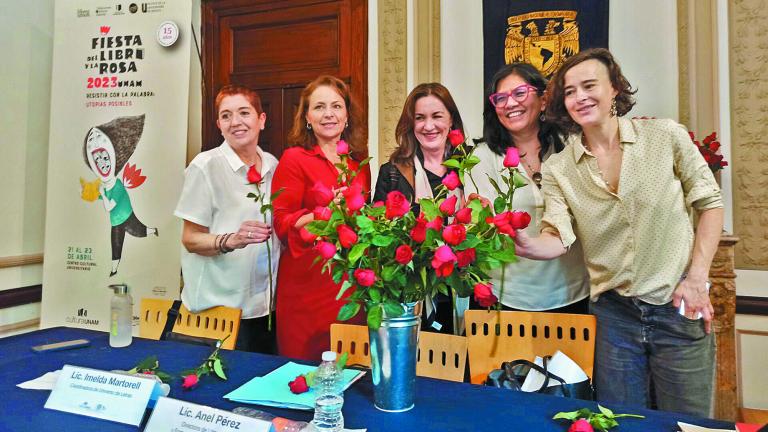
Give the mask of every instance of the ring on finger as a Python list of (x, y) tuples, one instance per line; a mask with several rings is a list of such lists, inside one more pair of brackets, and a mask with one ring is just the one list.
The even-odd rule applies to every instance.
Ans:
[(247, 232), (247, 237), (250, 238), (252, 238), (252, 232), (250, 231)]

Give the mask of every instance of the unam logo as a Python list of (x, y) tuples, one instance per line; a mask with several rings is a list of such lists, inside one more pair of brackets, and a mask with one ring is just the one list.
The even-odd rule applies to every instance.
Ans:
[(136, 3), (132, 3), (129, 5), (129, 9), (130, 13), (136, 13), (138, 10), (138, 6)]
[(77, 311), (78, 318), (79, 317), (87, 317), (87, 309), (81, 308)]

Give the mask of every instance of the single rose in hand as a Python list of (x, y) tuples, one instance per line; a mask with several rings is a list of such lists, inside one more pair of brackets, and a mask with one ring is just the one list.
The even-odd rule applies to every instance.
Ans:
[(289, 388), (292, 393), (296, 394), (300, 394), (309, 391), (309, 387), (307, 384), (306, 379), (304, 375), (298, 375), (294, 380), (288, 383)]
[(513, 168), (519, 166), (520, 157), (518, 149), (515, 147), (511, 146), (507, 148), (505, 157), (503, 161), (503, 165), (508, 168)]
[(369, 287), (373, 285), (376, 281), (376, 277), (374, 271), (369, 269), (357, 268), (353, 274), (359, 285), (365, 287)]
[(450, 171), (442, 180), (442, 184), (446, 186), (449, 190), (453, 191), (458, 187), (462, 185), (459, 177), (455, 171)]
[(345, 224), (340, 224), (342, 225), (337, 226), (337, 231), (339, 239), (341, 246), (345, 248), (349, 248), (357, 242), (358, 236), (352, 228)]
[(454, 129), (449, 132), (448, 137), (449, 141), (454, 148), (457, 147), (465, 141), (462, 131), (459, 129)]
[(585, 419), (576, 419), (572, 424), (568, 430), (568, 432), (594, 432), (592, 425)]
[(332, 190), (323, 183), (319, 181), (315, 183), (310, 191), (311, 195), (315, 196), (316, 199), (319, 206), (324, 207), (328, 206), (333, 200), (335, 196)]
[(395, 218), (404, 216), (410, 209), (410, 203), (403, 193), (396, 190), (388, 193), (386, 198), (385, 207), (386, 205), (385, 217), (390, 220)]
[(490, 307), (497, 303), (498, 299), (492, 292), (492, 285), (489, 283), (477, 283), (474, 287), (474, 297), (476, 302), (482, 307)]
[(339, 155), (345, 155), (349, 154), (349, 147), (347, 143), (343, 140), (339, 140), (337, 143), (336, 148), (336, 153)]
[(410, 246), (406, 245), (400, 245), (395, 252), (395, 261), (400, 264), (404, 265), (408, 264), (411, 260), (413, 256), (413, 252)]
[(251, 184), (256, 184), (260, 182), (261, 182), (262, 178), (261, 174), (256, 169), (255, 165), (251, 165), (248, 170), (247, 173), (247, 179), (250, 185)]
[(198, 376), (195, 374), (190, 374), (183, 377), (183, 379), (182, 388), (188, 390), (193, 388), (198, 385), (199, 380)]

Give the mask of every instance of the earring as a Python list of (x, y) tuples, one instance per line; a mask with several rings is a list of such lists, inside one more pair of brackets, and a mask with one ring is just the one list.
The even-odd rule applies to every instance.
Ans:
[(539, 120), (542, 122), (544, 122), (546, 119), (544, 112), (541, 112), (539, 116)]
[(617, 116), (617, 105), (615, 97), (612, 101), (610, 111), (611, 118)]
[(312, 127), (310, 123), (308, 121), (306, 124), (306, 129), (308, 130), (312, 130)]
[(345, 123), (345, 129), (349, 127), (348, 121), (346, 122)]

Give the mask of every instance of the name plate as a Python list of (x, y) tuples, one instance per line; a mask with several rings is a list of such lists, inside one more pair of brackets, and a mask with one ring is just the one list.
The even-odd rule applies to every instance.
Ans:
[(166, 432), (170, 431), (179, 432), (193, 431), (198, 432), (233, 432), (237, 431), (250, 432), (269, 432), (271, 427), (272, 423), (267, 421), (235, 414), (231, 412), (188, 402), (165, 397), (161, 397), (157, 403), (144, 432)]
[(45, 408), (139, 426), (153, 390), (157, 384), (155, 380), (68, 365), (64, 365), (55, 386), (45, 404)]

